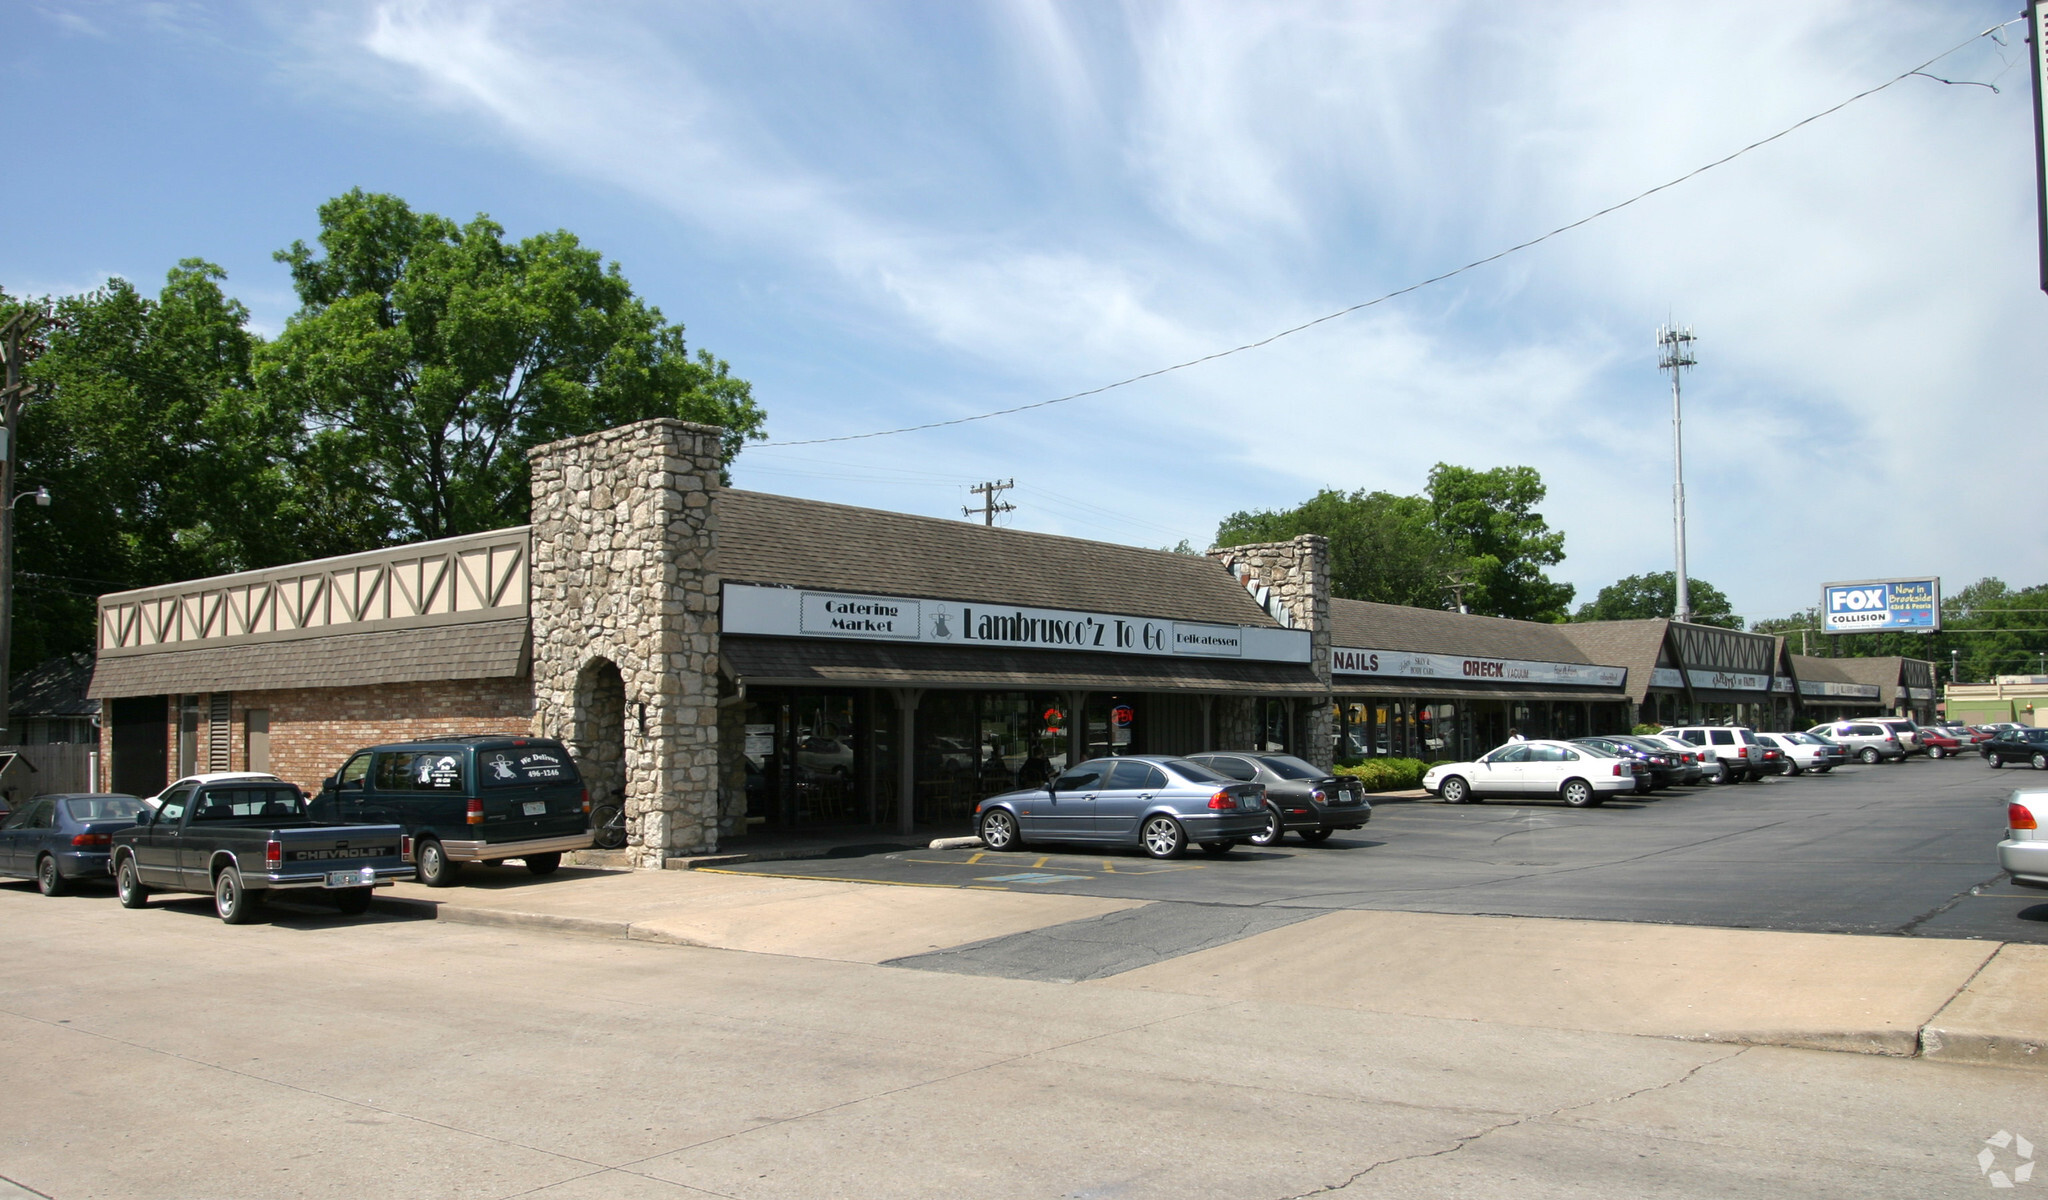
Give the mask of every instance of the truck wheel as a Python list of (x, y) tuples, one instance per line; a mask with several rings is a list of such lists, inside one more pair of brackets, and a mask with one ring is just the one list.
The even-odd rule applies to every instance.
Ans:
[(339, 889), (332, 896), (338, 910), (345, 915), (359, 915), (367, 911), (374, 895), (375, 889), (371, 887)]
[(415, 853), (417, 879), (427, 886), (436, 888), (450, 886), (457, 880), (458, 866), (447, 858), (444, 848), (437, 839), (427, 838), (417, 842)]
[(116, 889), (119, 902), (124, 908), (137, 909), (146, 907), (149, 890), (140, 882), (138, 869), (134, 857), (123, 857), (116, 874)]
[(258, 898), (244, 887), (242, 877), (237, 867), (227, 866), (220, 871), (215, 880), (214, 893), (216, 912), (226, 924), (244, 924), (253, 921), (259, 902)]
[(526, 855), (524, 861), (527, 871), (536, 876), (547, 876), (557, 872), (561, 862), (561, 855), (558, 851), (541, 854)]

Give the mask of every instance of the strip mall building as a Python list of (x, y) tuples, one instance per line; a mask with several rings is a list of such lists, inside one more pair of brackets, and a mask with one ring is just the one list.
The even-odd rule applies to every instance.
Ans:
[(1781, 638), (1661, 621), (1544, 625), (1331, 598), (1323, 538), (1182, 555), (722, 488), (717, 430), (661, 419), (555, 443), (532, 452), (533, 525), (101, 597), (93, 695), (104, 703), (101, 748), (114, 789), (146, 794), (193, 770), (270, 770), (311, 789), (361, 745), (441, 735), (519, 730), (567, 740), (599, 799), (625, 797), (633, 860), (648, 867), (762, 830), (825, 826), (964, 828), (976, 801), (1045, 766), (1106, 754), (1268, 747), (1327, 763), (1335, 756), (1467, 757), (1508, 735), (1569, 737), (1654, 721), (1746, 721), (1779, 727), (1901, 707), (1879, 682), (1842, 677), (1851, 662), (1786, 655)]

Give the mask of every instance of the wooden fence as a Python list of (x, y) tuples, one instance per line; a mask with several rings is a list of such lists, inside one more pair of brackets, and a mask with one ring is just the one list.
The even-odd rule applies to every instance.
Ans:
[(30, 771), (19, 767), (9, 771), (0, 786), (16, 802), (45, 794), (104, 790), (106, 783), (101, 772), (97, 771), (98, 747), (91, 743), (68, 744), (0, 745), (0, 754), (12, 753), (21, 754), (34, 769)]

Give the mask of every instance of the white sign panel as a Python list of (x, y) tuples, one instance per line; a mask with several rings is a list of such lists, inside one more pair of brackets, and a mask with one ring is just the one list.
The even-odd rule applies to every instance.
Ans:
[(729, 584), (723, 587), (722, 628), (725, 633), (909, 642), (925, 644), (1068, 650), (1162, 656), (1230, 657), (1259, 661), (1308, 663), (1311, 637), (1307, 631), (1190, 622), (1083, 611)]
[[(1691, 685), (1696, 688), (1755, 691), (1768, 691), (1772, 685), (1771, 677), (1761, 674), (1741, 673), (1705, 670), (1693, 670), (1689, 672)], [(1679, 688), (1685, 686), (1685, 678), (1678, 669), (1661, 667), (1652, 669), (1652, 686), (1668, 688)]]
[(1879, 700), (1881, 690), (1878, 685), (1802, 680), (1799, 684), (1800, 695), (1870, 700)]
[(1486, 682), (1563, 684), (1618, 688), (1626, 683), (1627, 668), (1583, 664), (1495, 659), (1478, 657), (1430, 654), (1363, 648), (1333, 648), (1332, 671), (1336, 674), (1353, 674), (1390, 677), (1458, 679)]

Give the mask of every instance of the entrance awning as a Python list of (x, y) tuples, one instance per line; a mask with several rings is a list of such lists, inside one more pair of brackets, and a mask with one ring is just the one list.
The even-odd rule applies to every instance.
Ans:
[(753, 684), (822, 687), (899, 686), (1022, 691), (1162, 691), (1279, 696), (1319, 696), (1326, 694), (1305, 665), (1220, 659), (1145, 656), (861, 642), (729, 636), (720, 641), (724, 672)]
[(1630, 698), (1624, 689), (1602, 690), (1552, 688), (1507, 685), (1488, 687), (1455, 681), (1408, 678), (1394, 679), (1338, 676), (1334, 685), (1334, 694), (1341, 698), (1397, 697), (1430, 700), (1474, 700), (1604, 702), (1627, 702)]

